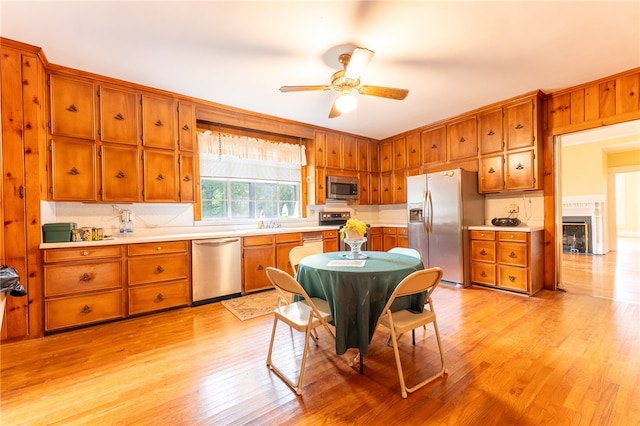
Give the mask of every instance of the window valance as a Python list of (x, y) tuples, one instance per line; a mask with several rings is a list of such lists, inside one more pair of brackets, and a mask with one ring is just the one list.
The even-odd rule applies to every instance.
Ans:
[(259, 160), (301, 165), (306, 165), (306, 147), (301, 144), (295, 145), (290, 143), (278, 142), (273, 142), (262, 139), (215, 132), (208, 130), (197, 134), (200, 153), (217, 155), (221, 160), (223, 156), (229, 156), (242, 159)]

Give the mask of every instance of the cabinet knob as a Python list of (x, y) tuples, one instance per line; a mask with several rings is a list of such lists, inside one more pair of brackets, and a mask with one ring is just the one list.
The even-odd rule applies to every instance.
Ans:
[(511, 239), (515, 238), (515, 235), (511, 234), (510, 237)]
[(490, 130), (487, 134), (488, 136), (492, 136), (496, 134), (495, 133), (493, 130)]
[(125, 176), (125, 174), (121, 171), (119, 171), (115, 177), (119, 179), (124, 178)]
[(156, 302), (160, 302), (164, 300), (164, 297), (162, 293), (158, 293), (155, 299)]
[(258, 268), (256, 268), (260, 271), (264, 270), (264, 267), (262, 265), (258, 265)]
[(124, 120), (124, 116), (121, 113), (117, 113), (114, 117), (114, 119), (119, 120)]
[(79, 171), (76, 167), (72, 167), (72, 168), (69, 172), (69, 174), (73, 175), (77, 175), (81, 173)]
[(524, 126), (522, 124), (518, 123), (515, 127), (515, 129), (519, 129), (518, 130), (523, 128)]
[(462, 136), (459, 140), (460, 143), (461, 141), (461, 143), (466, 141), (467, 140), (463, 137)]
[(81, 277), (80, 280), (83, 281), (90, 281), (91, 279), (90, 275), (88, 273), (84, 273)]
[(68, 111), (73, 112), (78, 112), (78, 108), (74, 105), (76, 104), (71, 104), (67, 109)]
[(435, 144), (436, 143), (432, 144), (431, 148), (433, 149), (437, 149), (437, 145)]
[(181, 128), (186, 131), (190, 130), (190, 127), (186, 124)]
[(483, 248), (480, 252), (481, 255), (487, 255), (487, 253)]
[(157, 120), (155, 124), (154, 122), (154, 125), (159, 127), (163, 126), (163, 124), (161, 120)]
[(513, 259), (517, 258), (517, 255), (512, 251), (509, 255), (509, 257)]
[(495, 173), (495, 171), (493, 167), (491, 167), (488, 171), (488, 173)]
[(479, 274), (483, 277), (487, 277), (487, 275), (485, 271), (483, 271)]
[(524, 169), (524, 166), (520, 163), (519, 162), (515, 168), (516, 170), (520, 170)]
[(158, 265), (154, 272), (158, 274), (163, 273), (164, 271), (164, 269), (159, 265)]
[(158, 180), (164, 180), (164, 175), (163, 177), (162, 173), (161, 173), (157, 175), (155, 179)]
[(80, 254), (82, 254), (82, 256), (88, 256), (89, 254), (89, 252), (88, 251), (84, 251)]
[(508, 275), (510, 276), (508, 277), (511, 282), (515, 282), (516, 281), (516, 277), (512, 275)]
[(84, 305), (80, 313), (85, 314), (91, 313), (92, 311), (92, 310), (89, 305)]
[(162, 246), (157, 246), (156, 250), (160, 251), (161, 249), (162, 251)]
[(188, 182), (192, 181), (190, 180), (192, 179), (188, 176), (185, 176), (183, 179), (183, 181)]

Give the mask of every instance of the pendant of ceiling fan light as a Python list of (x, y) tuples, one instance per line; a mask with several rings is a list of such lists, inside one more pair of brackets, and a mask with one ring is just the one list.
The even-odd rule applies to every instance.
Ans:
[(357, 104), (357, 99), (351, 90), (345, 90), (336, 98), (335, 103), (336, 108), (342, 113), (347, 113), (352, 111), (356, 108)]

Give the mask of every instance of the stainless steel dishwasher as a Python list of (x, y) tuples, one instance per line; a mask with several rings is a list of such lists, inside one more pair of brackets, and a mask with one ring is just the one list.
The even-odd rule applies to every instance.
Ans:
[(192, 240), (192, 305), (199, 305), (209, 303), (236, 295), (241, 294), (241, 239), (236, 237), (225, 238), (202, 240)]

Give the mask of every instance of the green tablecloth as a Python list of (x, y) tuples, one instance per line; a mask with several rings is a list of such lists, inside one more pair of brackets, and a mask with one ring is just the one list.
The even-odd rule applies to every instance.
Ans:
[[(399, 282), (411, 273), (425, 268), (420, 260), (406, 255), (384, 252), (366, 251), (365, 267), (345, 266), (326, 266), (333, 259), (348, 260), (343, 256), (348, 252), (334, 252), (315, 255), (303, 258), (298, 267), (297, 279), (310, 296), (326, 300), (331, 307), (336, 333), (336, 353), (340, 355), (345, 353), (348, 348), (358, 348), (363, 355), (368, 354), (368, 347), (375, 331), (375, 326), (384, 306)], [(424, 309), (425, 298), (424, 294), (419, 297), (407, 297), (396, 299), (391, 310), (409, 309), (420, 312)]]

